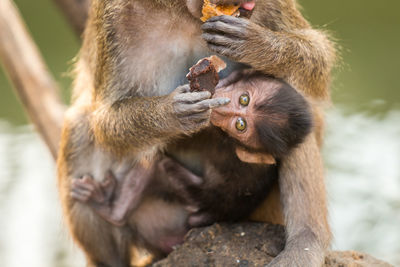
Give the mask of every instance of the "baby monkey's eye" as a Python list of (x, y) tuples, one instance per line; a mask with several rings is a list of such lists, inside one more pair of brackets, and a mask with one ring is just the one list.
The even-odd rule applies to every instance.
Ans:
[(239, 101), (240, 105), (244, 106), (248, 106), (250, 101), (250, 96), (247, 94), (242, 94), (239, 99)]
[(239, 117), (236, 122), (236, 129), (240, 131), (244, 131), (246, 129), (247, 125), (246, 121), (243, 118)]

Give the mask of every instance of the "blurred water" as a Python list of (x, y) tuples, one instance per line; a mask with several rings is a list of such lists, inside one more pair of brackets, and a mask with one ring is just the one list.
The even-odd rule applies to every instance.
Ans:
[(400, 111), (391, 111), (387, 115), (379, 117), (370, 117), (363, 114), (354, 114), (345, 116), (338, 110), (334, 110), (329, 113), (328, 120), (328, 129), (326, 143), (324, 150), (324, 156), (326, 164), (328, 191), (330, 199), (330, 205), (331, 221), (335, 237), (334, 248), (339, 249), (351, 249), (364, 251), (393, 263), (400, 264), (400, 115)]
[(73, 247), (62, 224), (60, 208), (57, 194), (54, 163), (44, 144), (33, 131), (31, 127), (12, 127), (7, 123), (0, 120), (0, 229), (0, 266), (19, 267), (25, 266), (40, 267), (84, 266), (79, 250), (73, 252)]
[[(363, 251), (395, 264), (400, 264), (400, 137), (400, 111), (393, 111), (382, 117), (370, 117), (363, 114), (344, 114), (342, 110), (334, 109), (329, 112), (326, 145), (324, 151), (330, 207), (331, 222), (335, 238), (334, 249), (344, 250), (351, 249)], [(61, 220), (60, 207), (57, 197), (54, 164), (44, 145), (30, 127), (14, 127), (0, 121), (0, 228), (0, 266), (19, 267), (25, 266), (38, 267), (84, 266), (82, 256), (69, 239)]]

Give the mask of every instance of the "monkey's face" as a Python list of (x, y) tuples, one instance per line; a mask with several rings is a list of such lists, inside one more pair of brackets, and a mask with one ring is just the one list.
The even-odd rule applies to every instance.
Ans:
[[(254, 9), (257, 0), (210, 0), (212, 4), (223, 5), (239, 4), (241, 5), (240, 9), (242, 9), (243, 13), (250, 12)], [(186, 4), (191, 14), (199, 19), (202, 15), (202, 9), (204, 2), (204, 0), (186, 0)]]
[(213, 98), (224, 97), (231, 99), (231, 101), (228, 105), (214, 109), (211, 115), (211, 123), (220, 128), (245, 146), (254, 149), (260, 149), (261, 145), (255, 129), (258, 114), (255, 107), (264, 101), (268, 101), (268, 97), (275, 93), (280, 84), (276, 81), (271, 79), (259, 78), (254, 77), (249, 79), (243, 79), (236, 82), (225, 87), (217, 88)]

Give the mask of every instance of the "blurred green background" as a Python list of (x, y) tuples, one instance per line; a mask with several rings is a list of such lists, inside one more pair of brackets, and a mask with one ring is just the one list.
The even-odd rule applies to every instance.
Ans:
[[(303, 13), (315, 27), (329, 31), (340, 47), (341, 63), (335, 70), (332, 91), (334, 106), (327, 113), (327, 132), (324, 153), (332, 228), (334, 235), (333, 248), (343, 250), (351, 249), (363, 251), (396, 264), (400, 264), (400, 85), (398, 73), (400, 69), (400, 1), (344, 0), (329, 1), (299, 0), (303, 8)], [(0, 228), (0, 265), (10, 267), (24, 266), (39, 267), (84, 266), (79, 250), (73, 250), (63, 226), (57, 195), (54, 163), (43, 144), (27, 123), (23, 110), (0, 67)], [(79, 50), (79, 40), (50, 0), (15, 0), (51, 71), (59, 83), (65, 102), (69, 97), (71, 80), (68, 75), (72, 60)]]

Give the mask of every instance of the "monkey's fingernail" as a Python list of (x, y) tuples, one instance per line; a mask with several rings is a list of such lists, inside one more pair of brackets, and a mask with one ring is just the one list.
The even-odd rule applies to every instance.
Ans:
[(229, 104), (231, 101), (229, 98), (223, 98), (220, 100), (220, 104), (223, 105)]

